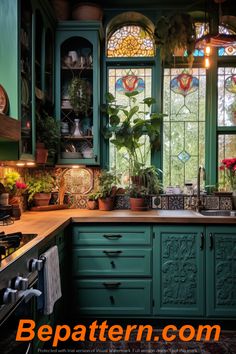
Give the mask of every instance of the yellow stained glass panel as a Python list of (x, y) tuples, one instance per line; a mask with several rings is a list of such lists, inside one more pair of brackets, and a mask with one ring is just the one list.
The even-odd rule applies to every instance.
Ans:
[(155, 54), (154, 41), (149, 32), (142, 28), (143, 27), (137, 26), (132, 25), (130, 26), (124, 26), (114, 32), (110, 37), (107, 44), (107, 56), (110, 57), (153, 57)]

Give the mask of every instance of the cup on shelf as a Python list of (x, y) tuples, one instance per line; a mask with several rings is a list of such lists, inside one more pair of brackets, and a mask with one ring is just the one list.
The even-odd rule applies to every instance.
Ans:
[(69, 51), (68, 56), (69, 57), (71, 57), (71, 61), (72, 65), (73, 66), (75, 67), (78, 63), (78, 55), (76, 51)]

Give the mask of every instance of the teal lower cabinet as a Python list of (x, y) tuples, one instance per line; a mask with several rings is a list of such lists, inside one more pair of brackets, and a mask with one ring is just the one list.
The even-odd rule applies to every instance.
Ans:
[(204, 227), (200, 226), (160, 226), (154, 227), (155, 236), (153, 246), (153, 279), (154, 299), (155, 303), (154, 308), (154, 315), (178, 317), (203, 316), (205, 309), (204, 301), (205, 297), (204, 290), (205, 281), (204, 270)]
[(120, 316), (150, 316), (152, 313), (152, 249), (151, 226), (136, 226), (131, 224), (125, 226), (115, 225), (104, 225), (82, 226), (74, 225), (72, 232), (72, 273), (73, 295), (74, 299), (73, 308), (74, 315), (84, 315), (93, 316), (95, 315), (115, 317)]
[(151, 312), (151, 279), (139, 280), (123, 278), (102, 278), (104, 279), (78, 280), (74, 281), (74, 291), (75, 300), (73, 308), (76, 313), (84, 314), (94, 316), (92, 315), (122, 316), (141, 315), (150, 316)]
[(207, 316), (212, 317), (236, 317), (236, 226), (229, 226), (209, 226), (206, 228), (207, 232), (206, 255), (206, 279), (207, 309), (206, 307)]

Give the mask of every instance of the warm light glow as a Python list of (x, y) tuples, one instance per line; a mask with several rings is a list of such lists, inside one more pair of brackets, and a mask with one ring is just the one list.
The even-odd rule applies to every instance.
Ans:
[(206, 56), (209, 56), (211, 53), (211, 47), (210, 46), (206, 46), (204, 51)]
[(16, 166), (23, 167), (21, 166), (25, 166), (25, 163), (23, 162), (20, 162), (16, 163)]
[(205, 67), (207, 70), (210, 66), (210, 59), (207, 57), (205, 57)]
[(35, 162), (27, 162), (26, 165), (29, 166), (35, 166)]
[(77, 169), (81, 167), (80, 165), (72, 165), (73, 170), (74, 169)]

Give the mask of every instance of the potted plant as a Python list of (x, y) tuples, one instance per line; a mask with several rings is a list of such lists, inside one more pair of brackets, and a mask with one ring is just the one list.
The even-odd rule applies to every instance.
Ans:
[(36, 207), (37, 206), (43, 206), (48, 205), (51, 198), (51, 193), (55, 184), (55, 179), (48, 172), (44, 171), (37, 173), (33, 176), (28, 176), (27, 179), (27, 184), (28, 200), (29, 202), (33, 201)]
[(93, 193), (89, 195), (88, 194), (87, 207), (89, 210), (93, 210), (98, 209), (98, 201), (99, 193)]
[(36, 111), (36, 162), (39, 164), (45, 164), (49, 158), (54, 160), (57, 153), (60, 140), (60, 130), (59, 125), (56, 119), (52, 116), (43, 108)]
[(99, 178), (99, 189), (97, 194), (98, 198), (98, 202), (99, 210), (107, 211), (113, 209), (114, 199), (117, 189), (116, 184), (118, 180), (114, 172), (115, 171), (110, 171), (102, 170), (100, 175)]
[(195, 42), (196, 38), (194, 22), (193, 18), (189, 14), (185, 13), (180, 13), (169, 16), (163, 16), (159, 18), (156, 24), (154, 35), (156, 44), (160, 49), (161, 58), (168, 63), (171, 62), (176, 51), (182, 50), (183, 54), (187, 50), (187, 59), (191, 67), (194, 59), (193, 54), (195, 47)]
[[(133, 93), (124, 93), (129, 100), (127, 106), (117, 105), (115, 98), (111, 93), (107, 93), (106, 97), (107, 101), (106, 105), (102, 107), (102, 110), (108, 114), (109, 120), (108, 125), (104, 128), (103, 132), (105, 139), (111, 139), (111, 143), (113, 143), (118, 150), (126, 148), (125, 149), (128, 155), (130, 175), (134, 182), (136, 176), (140, 176), (140, 171), (145, 168), (146, 156), (150, 151), (151, 147), (154, 151), (160, 149), (160, 133), (161, 119), (164, 115), (151, 111), (156, 102), (155, 98), (149, 97), (144, 99), (141, 103), (137, 103), (137, 99), (136, 97), (139, 93), (138, 91), (134, 91)], [(149, 136), (150, 146), (149, 150), (144, 151), (143, 144), (140, 139), (144, 135)]]
[(27, 186), (22, 180), (20, 174), (16, 171), (10, 171), (5, 174), (4, 181), (5, 190), (9, 195), (9, 204), (14, 206), (17, 207), (17, 205), (22, 213), (23, 210), (23, 199), (22, 197), (27, 188)]
[(148, 194), (148, 189), (142, 185), (133, 183), (128, 189), (128, 193), (130, 198), (130, 207), (132, 211), (139, 211), (146, 210), (148, 207), (146, 198)]
[(75, 20), (94, 20), (101, 21), (103, 17), (103, 10), (101, 6), (100, 7), (99, 2), (95, 3), (97, 2), (89, 1), (77, 0), (72, 10), (72, 18)]

